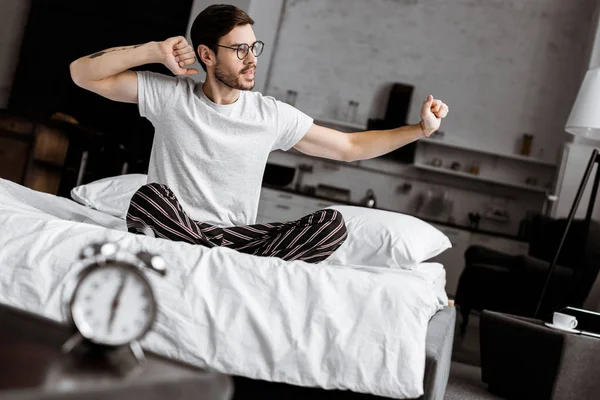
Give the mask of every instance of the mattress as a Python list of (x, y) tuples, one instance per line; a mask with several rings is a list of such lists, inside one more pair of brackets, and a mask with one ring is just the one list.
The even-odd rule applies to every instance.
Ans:
[[(428, 325), (426, 343), (426, 362), (423, 382), (424, 394), (413, 400), (444, 400), (450, 371), (452, 350), (454, 339), (456, 312), (455, 307), (444, 307), (431, 318)], [(267, 400), (292, 399), (305, 399), (309, 398), (315, 400), (325, 399), (348, 400), (368, 400), (368, 396), (347, 391), (325, 391), (321, 389), (295, 386), (287, 384), (262, 381), (235, 376), (234, 381), (235, 391), (233, 400), (252, 400), (256, 399)], [(383, 398), (373, 396), (372, 399), (380, 400)]]

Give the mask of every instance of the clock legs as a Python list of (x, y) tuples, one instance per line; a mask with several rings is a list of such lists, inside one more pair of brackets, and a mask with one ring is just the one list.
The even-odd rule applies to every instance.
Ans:
[(78, 332), (77, 332), (67, 340), (63, 345), (61, 349), (62, 353), (65, 354), (70, 352), (78, 345), (83, 341), (84, 337)]
[(141, 346), (137, 340), (135, 340), (130, 343), (130, 348), (132, 352), (132, 353), (136, 360), (138, 364), (142, 364), (145, 363), (146, 359), (143, 350)]

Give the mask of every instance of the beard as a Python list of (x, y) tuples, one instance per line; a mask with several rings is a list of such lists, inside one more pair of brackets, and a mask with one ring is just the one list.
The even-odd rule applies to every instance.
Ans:
[(219, 61), (215, 66), (215, 75), (216, 79), (225, 85), (233, 89), (242, 90), (252, 90), (255, 85), (255, 80), (249, 81), (245, 81), (245, 79), (242, 75), (244, 72), (256, 67), (255, 65), (251, 65), (243, 69), (239, 72), (228, 71), (227, 69), (222, 66)]

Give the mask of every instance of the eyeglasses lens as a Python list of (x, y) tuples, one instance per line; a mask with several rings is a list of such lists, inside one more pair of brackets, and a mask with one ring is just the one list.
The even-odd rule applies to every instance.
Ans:
[(252, 49), (254, 56), (258, 57), (263, 51), (264, 47), (264, 43), (260, 41), (258, 41), (253, 45)]
[(264, 43), (260, 41), (258, 41), (251, 46), (250, 46), (246, 44), (243, 44), (237, 47), (237, 56), (240, 60), (245, 58), (248, 54), (251, 48), (254, 56), (257, 57), (263, 52), (264, 47)]

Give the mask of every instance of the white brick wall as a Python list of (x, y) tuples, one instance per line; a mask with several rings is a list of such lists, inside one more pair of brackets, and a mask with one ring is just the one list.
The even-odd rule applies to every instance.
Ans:
[(286, 6), (278, 44), (273, 61), (267, 94), (283, 99), (288, 88), (298, 92), (297, 107), (316, 117), (338, 117), (351, 99), (360, 101), (358, 116), (362, 123), (369, 117), (381, 117), (387, 96), (380, 96), (391, 82), (404, 82), (416, 85), (409, 121), (418, 121), (420, 103), (430, 92), (450, 104), (451, 113), (442, 126), (449, 139), (471, 143), (474, 147), (514, 154), (516, 141), (524, 131), (535, 134), (533, 154), (544, 148), (544, 159), (554, 161), (565, 136), (563, 128), (587, 61), (587, 43), (592, 30), (595, 0), (342, 0), (289, 0)]

